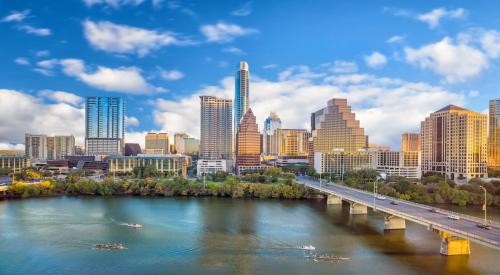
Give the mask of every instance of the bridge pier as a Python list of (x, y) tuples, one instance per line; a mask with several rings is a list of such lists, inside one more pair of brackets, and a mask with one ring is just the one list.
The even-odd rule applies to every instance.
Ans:
[(332, 195), (328, 195), (327, 200), (327, 204), (330, 205), (341, 205), (342, 203), (342, 198), (338, 196)]
[(361, 204), (353, 202), (350, 202), (350, 214), (352, 215), (367, 214), (368, 210), (366, 209), (368, 209), (366, 205)]
[(446, 232), (440, 231), (438, 232), (441, 237), (441, 243), (440, 254), (448, 256), (457, 255), (470, 255), (470, 241), (459, 237), (454, 236)]
[(406, 228), (405, 219), (400, 217), (395, 216), (390, 214), (385, 214), (384, 217), (384, 230), (391, 230), (404, 229)]

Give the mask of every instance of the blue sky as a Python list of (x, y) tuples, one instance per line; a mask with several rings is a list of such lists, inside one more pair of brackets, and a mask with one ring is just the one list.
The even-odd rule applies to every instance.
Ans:
[(500, 17), (500, 1), (362, 1), (310, 1), (206, 1), (98, 0), (40, 1), (2, 1), (0, 5), (0, 53), (0, 148), (22, 148), (24, 133), (74, 134), (80, 143), (83, 139), (83, 96), (124, 96), (126, 103), (128, 122), (126, 139), (130, 142), (142, 142), (144, 131), (163, 130), (172, 134), (178, 131), (187, 131), (195, 136), (199, 135), (199, 94), (234, 97), (233, 75), (239, 60), (245, 60), (249, 63), (251, 72), (250, 104), (261, 123), (270, 111), (276, 111), (287, 128), (307, 128), (310, 113), (324, 106), (331, 97), (347, 97), (372, 142), (398, 149), (401, 131), (418, 131), (420, 121), (430, 112), (452, 103), (484, 113), (489, 99), (499, 97)]

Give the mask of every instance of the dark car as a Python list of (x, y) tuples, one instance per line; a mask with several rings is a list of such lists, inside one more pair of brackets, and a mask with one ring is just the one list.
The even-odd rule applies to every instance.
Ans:
[(393, 205), (397, 205), (400, 203), (396, 201), (394, 201), (389, 202)]
[(490, 230), (491, 228), (491, 226), (487, 224), (477, 224), (476, 226), (483, 229)]
[(432, 213), (438, 213), (438, 210), (434, 208), (427, 210)]

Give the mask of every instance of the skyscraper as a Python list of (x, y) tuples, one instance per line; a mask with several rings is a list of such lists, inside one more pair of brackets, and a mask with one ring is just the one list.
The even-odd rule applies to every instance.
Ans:
[(46, 135), (33, 135), (29, 133), (25, 133), (25, 153), (27, 158), (37, 160), (46, 160), (48, 156), (47, 137)]
[(416, 133), (403, 133), (402, 136), (402, 142), (401, 147), (402, 145), (402, 151), (405, 152), (412, 151), (410, 152), (420, 151), (420, 134)]
[(86, 153), (89, 155), (122, 155), (124, 144), (124, 130), (125, 108), (123, 99), (119, 97), (88, 97), (86, 103), (86, 132), (85, 143)]
[(236, 72), (235, 77), (235, 94), (234, 117), (234, 127), (236, 132), (238, 130), (238, 126), (242, 117), (246, 113), (249, 108), (249, 68), (248, 64), (244, 61), (240, 61), (239, 68)]
[(144, 153), (147, 154), (169, 154), (169, 140), (168, 133), (147, 133), (145, 137), (145, 146)]
[(272, 138), (276, 129), (280, 129), (282, 124), (281, 120), (275, 112), (271, 112), (268, 118), (266, 118), (264, 122), (263, 137), (263, 155), (271, 155), (271, 145), (273, 138)]
[(181, 151), (183, 144), (182, 145), (183, 141), (184, 138), (188, 138), (189, 136), (188, 134), (183, 132), (179, 132), (174, 135), (174, 145), (176, 153), (182, 153)]
[(200, 116), (200, 159), (209, 160), (217, 160), (221, 159), (228, 160), (232, 160), (232, 146), (233, 142), (232, 129), (232, 100), (228, 99), (219, 98), (211, 96), (200, 96), (201, 111)]
[(444, 175), (453, 180), (462, 180), (476, 177), (481, 178), (487, 177), (487, 116), (479, 113), (475, 112), (453, 105), (449, 105), (431, 114), (421, 122), (421, 130), (422, 172), (436, 172)]
[(47, 147), (49, 152), (48, 159), (57, 160), (62, 160), (64, 156), (69, 155), (74, 155), (75, 153), (75, 139), (73, 135), (69, 135), (71, 136), (56, 136), (47, 138), (48, 142), (52, 139), (51, 145)]
[(311, 135), (307, 130), (303, 129), (276, 129), (271, 139), (271, 155), (279, 157), (307, 157), (309, 149), (308, 146), (308, 141)]
[(260, 165), (260, 134), (258, 130), (258, 126), (256, 122), (256, 118), (250, 107), (243, 117), (238, 127), (236, 141), (236, 166), (239, 173), (240, 167), (255, 167)]
[(493, 99), (495, 100), (490, 100), (489, 105), (489, 129), (488, 146), (489, 150), (488, 165), (491, 169), (500, 170), (500, 99)]
[(359, 121), (355, 119), (355, 115), (347, 104), (347, 99), (330, 99), (326, 107), (311, 114), (311, 125), (313, 142), (312, 146), (313, 152), (312, 162), (313, 161), (315, 170), (320, 173), (334, 173), (338, 176), (343, 177), (344, 173), (348, 171), (364, 169), (368, 169), (370, 165), (370, 157), (366, 149), (368, 146), (368, 138), (364, 133), (364, 129), (360, 127)]

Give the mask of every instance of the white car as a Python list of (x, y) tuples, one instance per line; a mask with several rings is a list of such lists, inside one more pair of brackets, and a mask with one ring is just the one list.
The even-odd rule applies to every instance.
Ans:
[(384, 200), (387, 198), (384, 196), (378, 195), (376, 198), (380, 200)]
[(457, 220), (461, 219), (460, 218), (459, 216), (454, 214), (450, 214), (448, 217), (448, 219)]

